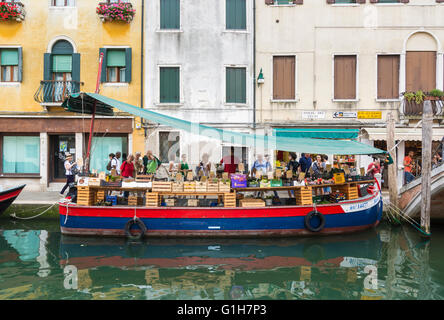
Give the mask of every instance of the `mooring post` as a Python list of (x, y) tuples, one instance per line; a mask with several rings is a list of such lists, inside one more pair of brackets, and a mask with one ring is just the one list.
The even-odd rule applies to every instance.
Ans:
[(424, 105), (422, 119), (422, 157), (421, 180), (421, 228), (428, 234), (430, 234), (430, 222), (431, 200), (431, 164), (432, 136), (433, 114), (432, 105), (430, 100), (425, 100)]
[(387, 149), (391, 156), (393, 160), (393, 164), (388, 166), (388, 176), (389, 196), (391, 205), (397, 207), (398, 205), (398, 197), (397, 174), (397, 164), (395, 142), (395, 120), (393, 115), (390, 111), (387, 116), (388, 117), (387, 122), (388, 120), (387, 129)]

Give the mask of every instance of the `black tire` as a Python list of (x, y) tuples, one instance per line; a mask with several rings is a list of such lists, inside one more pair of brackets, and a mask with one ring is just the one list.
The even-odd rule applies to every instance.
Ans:
[[(304, 220), (305, 226), (307, 229), (313, 232), (318, 232), (322, 230), (324, 228), (325, 224), (325, 218), (323, 214), (317, 211), (311, 211), (306, 215)], [(313, 217), (317, 217), (320, 219), (320, 223), (319, 226), (315, 227), (314, 228), (311, 224), (311, 220)]]
[[(147, 229), (144, 223), (138, 218), (133, 218), (135, 219), (130, 219), (125, 225), (125, 233), (127, 238), (130, 239), (142, 239), (147, 230)], [(135, 223), (139, 228), (140, 228), (141, 232), (134, 235), (130, 232), (131, 228)]]

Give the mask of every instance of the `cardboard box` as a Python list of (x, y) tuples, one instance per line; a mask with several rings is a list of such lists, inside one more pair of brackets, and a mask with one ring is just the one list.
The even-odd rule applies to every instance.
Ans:
[(199, 200), (197, 199), (188, 199), (188, 206), (190, 207), (194, 207), (198, 206), (199, 202)]
[(246, 175), (242, 174), (232, 174), (231, 177), (231, 187), (234, 188), (246, 188), (247, 186), (247, 179)]

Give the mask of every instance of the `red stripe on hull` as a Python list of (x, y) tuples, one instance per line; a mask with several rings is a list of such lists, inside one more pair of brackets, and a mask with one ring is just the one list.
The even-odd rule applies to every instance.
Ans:
[(0, 202), (2, 202), (18, 196), (20, 194), (21, 190), (21, 189), (16, 191), (0, 196)]
[[(262, 230), (153, 230), (149, 230), (145, 233), (145, 237), (218, 237), (282, 237), (320, 235), (327, 235), (348, 233), (360, 231), (374, 227), (377, 223), (374, 224), (361, 226), (334, 228), (328, 228), (324, 229), (319, 232), (312, 232), (306, 229), (284, 229)], [(125, 236), (125, 231), (120, 229), (101, 229), (79, 228), (71, 228), (61, 227), (62, 234), (73, 235), (94, 236), (98, 235), (103, 236)], [(137, 230), (133, 230), (132, 232), (137, 232)]]

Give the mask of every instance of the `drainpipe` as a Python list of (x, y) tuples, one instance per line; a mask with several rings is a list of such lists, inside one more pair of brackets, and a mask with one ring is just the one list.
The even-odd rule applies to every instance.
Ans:
[[(143, 110), (144, 106), (144, 9), (144, 0), (142, 0), (141, 9), (142, 13), (141, 14), (141, 75), (140, 102), (140, 106)], [(141, 126), (142, 126), (144, 130), (145, 138), (147, 137), (147, 131), (144, 119), (142, 117), (141, 120)]]
[(254, 85), (253, 86), (253, 128), (255, 131), (256, 127), (256, 72), (256, 28), (256, 9), (255, 0), (253, 0), (253, 72), (254, 76), (253, 81)]

